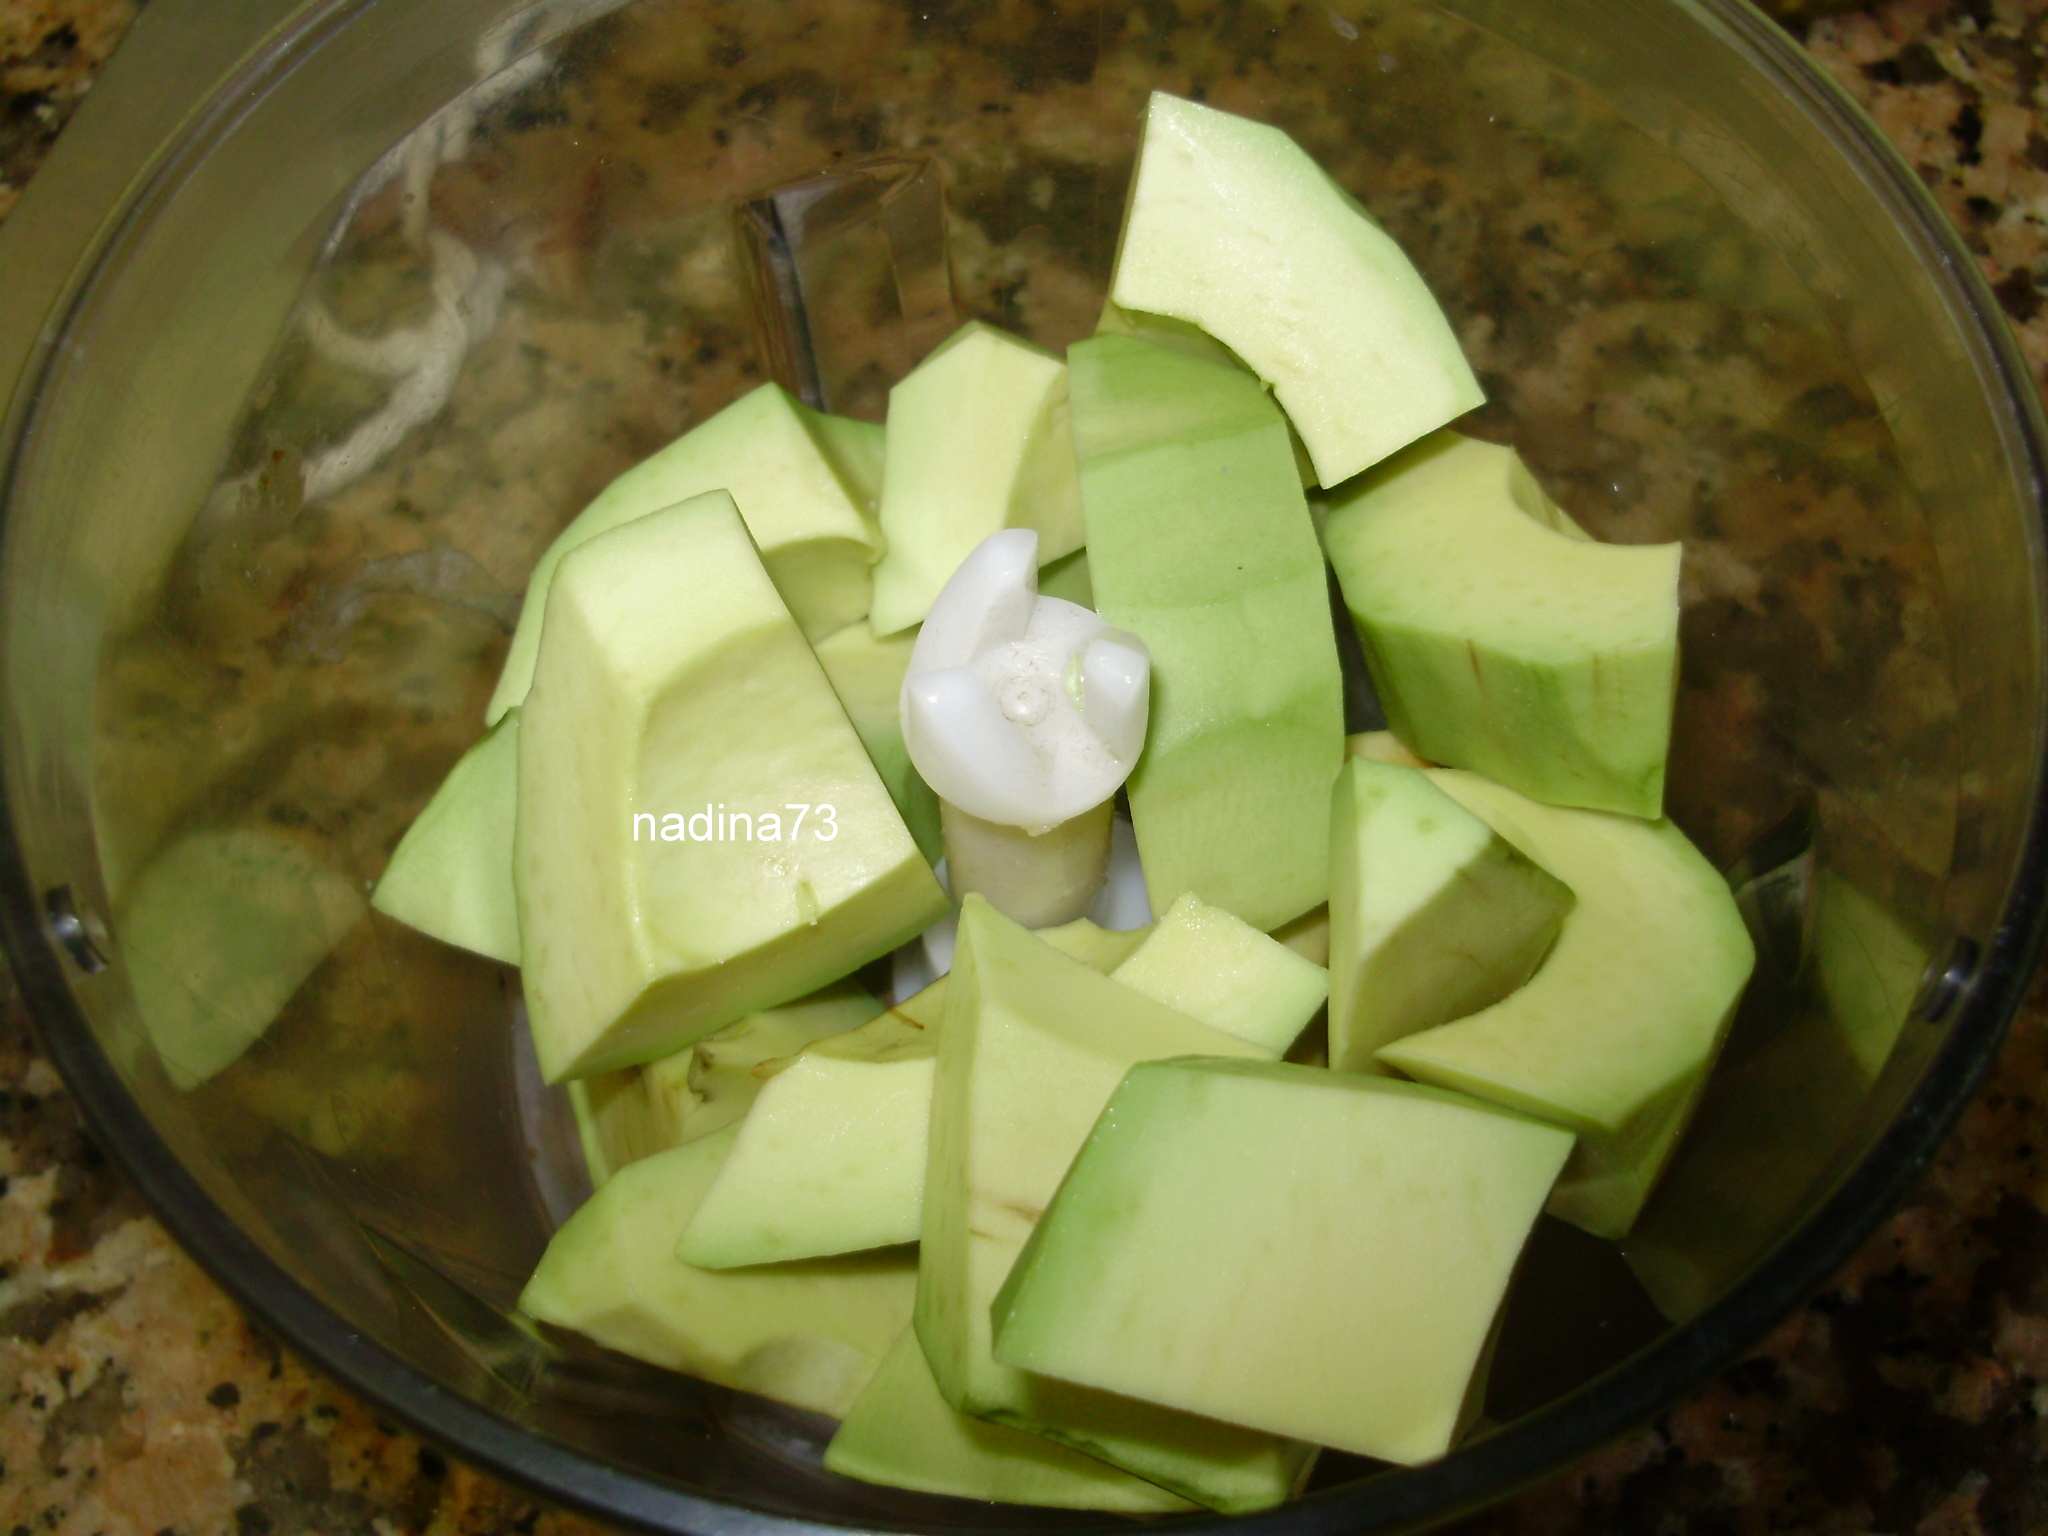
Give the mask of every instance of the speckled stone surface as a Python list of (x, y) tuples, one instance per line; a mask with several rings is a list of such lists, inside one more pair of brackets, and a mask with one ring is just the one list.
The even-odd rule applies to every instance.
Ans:
[[(1839, 1277), (1750, 1357), (1674, 1410), (1568, 1473), (1465, 1525), (1472, 1533), (1909, 1533), (1937, 1536), (2048, 1531), (2048, 1172), (2048, 990), (2038, 985), (1989, 1084), (1911, 1198)], [(315, 1375), (252, 1326), (173, 1244), (86, 1135), (10, 994), (0, 1020), (0, 1532), (438, 1534), (585, 1530), (419, 1443)], [(1917, 168), (1979, 257), (2039, 379), (2048, 381), (2048, 4), (1989, 0), (1910, 0), (1871, 8), (1781, 0), (1771, 9), (1867, 108)], [(0, 218), (135, 12), (126, 0), (0, 0)]]

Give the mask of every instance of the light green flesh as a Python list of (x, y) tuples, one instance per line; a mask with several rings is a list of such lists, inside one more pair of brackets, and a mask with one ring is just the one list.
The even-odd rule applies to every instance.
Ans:
[[(525, 990), (539, 1065), (550, 1083), (659, 1059), (745, 1015), (808, 994), (919, 934), (946, 910), (948, 900), (905, 827), (819, 664), (769, 581), (730, 497), (719, 491), (619, 528), (575, 550), (556, 573), (533, 689), (522, 712), (515, 863)], [(714, 808), (746, 814), (751, 837), (681, 839), (694, 815), (715, 833)], [(832, 819), (815, 809), (799, 824), (795, 806), (834, 807)]]
[(925, 1029), (937, 1029), (943, 1021), (948, 978), (942, 976), (888, 1011), (903, 1017), (906, 1022)]
[(115, 929), (141, 1019), (172, 1083), (181, 1090), (194, 1089), (236, 1061), (263, 1034), (313, 971), (365, 912), (357, 885), (287, 835), (249, 827), (189, 832), (166, 845), (140, 870), (116, 913)]
[(1340, 1070), (1375, 1071), (1374, 1051), (1396, 1040), (1490, 1007), (1526, 982), (1547, 953), (1573, 900), (1571, 891), (1417, 771), (1365, 758), (1353, 758), (1338, 777), (1333, 822), (1330, 1064)]
[(370, 899), (376, 909), (437, 939), (516, 967), (520, 956), (512, 862), (517, 776), (518, 711), (509, 712), (461, 758), (397, 845)]
[(871, 1483), (991, 1502), (1136, 1514), (1187, 1512), (1197, 1507), (1158, 1487), (1035, 1434), (961, 1414), (948, 1405), (937, 1388), (913, 1330), (906, 1330), (851, 1409), (824, 1453), (824, 1464), (829, 1471)]
[[(1126, 309), (1107, 299), (1100, 314), (1095, 334), (1124, 336), (1162, 346), (1189, 356), (1249, 373), (1253, 370), (1229, 348), (1192, 323), (1167, 316)], [(1290, 447), (1295, 460), (1298, 478), (1306, 491), (1315, 487), (1318, 477), (1305, 447), (1290, 425)], [(1310, 498), (1311, 516), (1319, 530), (1324, 508), (1318, 498)]]
[(911, 762), (901, 731), (899, 699), (916, 637), (914, 632), (877, 639), (869, 622), (862, 620), (815, 644), (814, 651), (906, 825), (928, 862), (936, 863), (943, 851), (938, 797), (921, 778)]
[(1189, 322), (1222, 343), (1271, 386), (1305, 445), (1323, 486), (1337, 485), (1485, 400), (1450, 325), (1415, 269), (1393, 240), (1281, 130), (1155, 91), (1150, 102), (1111, 289), (1116, 306)]
[(998, 1358), (1024, 1369), (1408, 1466), (1436, 1458), (1450, 1448), (1516, 1260), (1573, 1140), (1563, 1129), (1429, 1087), (1277, 1063), (1190, 1061), (1140, 1065), (1124, 1080), (994, 1303)]
[(1557, 530), (1562, 518), (1511, 450), (1442, 432), (1335, 495), (1325, 538), (1387, 719), (1400, 739), (1429, 761), (1479, 771), (1537, 800), (1659, 817), (1677, 678), (1679, 544), (1618, 547)]
[(917, 1241), (920, 1231), (935, 1043), (927, 1034), (917, 1055), (896, 1039), (888, 1042), (889, 1060), (860, 1060), (841, 1052), (802, 1054), (768, 1080), (742, 1124), (735, 1147), (680, 1243), (678, 1254), (688, 1262), (719, 1269), (824, 1256)]
[(820, 430), (820, 417), (775, 385), (765, 383), (617, 478), (558, 535), (536, 564), (487, 718), (493, 723), (523, 700), (532, 684), (552, 582), (566, 554), (605, 533), (704, 493), (724, 489), (738, 503), (762, 560), (807, 639), (821, 638), (866, 615), (871, 600), (872, 566), (883, 549), (870, 495), (849, 478), (873, 472), (872, 429), (857, 424)]
[(1488, 1009), (1380, 1048), (1378, 1060), (1409, 1076), (1542, 1116), (1582, 1133), (1582, 1143), (1560, 1185), (1556, 1213), (1604, 1237), (1626, 1232), (1658, 1175), (1720, 1045), (1754, 963), (1752, 944), (1726, 883), (1674, 825), (1612, 814), (1545, 806), (1472, 773), (1432, 769), (1430, 780), (1572, 889), (1576, 898), (1546, 959), (1528, 983)]
[(922, 622), (941, 588), (969, 553), (991, 534), (1009, 526), (1037, 530), (1041, 565), (1074, 552), (1083, 542), (1064, 364), (1049, 352), (983, 323), (971, 320), (891, 390), (880, 519), (888, 550), (875, 569), (871, 620), (876, 634), (888, 636)]
[(639, 1066), (592, 1076), (567, 1084), (588, 1169), (594, 1186), (628, 1163), (712, 1133), (743, 1118), (767, 1079), (766, 1064), (791, 1057), (816, 1041), (854, 1031), (883, 1012), (881, 1004), (856, 983), (844, 981), (800, 1001), (750, 1015), (679, 1052)]
[(1039, 595), (1058, 598), (1092, 610), (1095, 606), (1091, 574), (1085, 548), (1042, 568), (1039, 574)]
[(1246, 364), (1228, 347), (1189, 321), (1127, 309), (1109, 298), (1100, 313), (1095, 334), (1124, 336), (1162, 346), (1202, 360), (1250, 372)]
[(715, 1272), (692, 1267), (675, 1256), (676, 1244), (738, 1134), (730, 1128), (622, 1168), (556, 1232), (518, 1303), (527, 1314), (654, 1365), (835, 1417), (843, 1417), (909, 1320), (916, 1286), (914, 1257), (902, 1250), (736, 1272)]
[(1327, 970), (1330, 954), (1330, 926), (1328, 908), (1325, 903), (1273, 930), (1271, 937), (1311, 962)]
[(1130, 930), (1106, 930), (1085, 917), (1057, 927), (1037, 930), (1035, 936), (1062, 953), (1106, 975), (1112, 973), (1143, 945), (1157, 926), (1153, 924)]
[(1255, 1056), (1257, 1048), (1188, 1019), (1060, 954), (974, 896), (964, 904), (940, 1043), (932, 1113), (917, 1312), (918, 1336), (944, 1396), (957, 1410), (1043, 1432), (1213, 1508), (1250, 1509), (1277, 1503), (1288, 1494), (1306, 1456), (1305, 1448), (1148, 1406), (1119, 1402), (1034, 1378), (994, 1362), (988, 1306), (1123, 1072), (1137, 1061), (1180, 1055)]
[(1200, 1022), (1258, 1046), (1275, 1056), (1284, 1054), (1328, 998), (1328, 971), (1230, 914), (1187, 894), (1176, 900), (1143, 943), (1111, 973), (1113, 979)]
[(885, 464), (886, 431), (883, 425), (809, 410), (798, 404), (797, 409), (802, 419), (811, 429), (820, 448), (871, 529), (879, 533), (879, 504)]
[[(715, 1115), (700, 1089), (689, 1125), (716, 1129), (745, 1113), (739, 1144), (683, 1242), (682, 1256), (705, 1267), (723, 1268), (833, 1254), (919, 1240), (934, 1066), (947, 982), (944, 976), (898, 1006), (778, 1059), (756, 1058), (720, 1096), (724, 1113)], [(1083, 919), (1039, 935), (1064, 953), (1105, 972), (1138, 947), (1151, 929), (1111, 933)], [(694, 1048), (701, 1057), (723, 1034)], [(712, 1076), (691, 1072), (694, 1085)], [(636, 1070), (652, 1075), (660, 1064)]]
[(1278, 927), (1327, 898), (1330, 788), (1343, 755), (1342, 692), (1323, 561), (1292, 464), (1285, 422), (1257, 381), (1247, 374), (1126, 337), (1103, 335), (1070, 350), (1070, 380), (1092, 583), (1102, 616), (1144, 640), (1152, 658), (1151, 714), (1145, 751), (1127, 787), (1152, 908), (1162, 912), (1186, 890), (1263, 930)]

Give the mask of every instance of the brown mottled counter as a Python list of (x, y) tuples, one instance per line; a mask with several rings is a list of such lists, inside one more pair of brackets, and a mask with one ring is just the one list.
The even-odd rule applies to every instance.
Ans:
[[(2048, 1108), (2048, 995), (2038, 985), (1990, 1082), (1913, 1196), (1841, 1275), (1752, 1355), (1667, 1414), (1574, 1470), (1467, 1524), (1472, 1533), (1798, 1532), (1958, 1535), (2048, 1530)], [(35, 1533), (472, 1533), (582, 1529), (421, 1444), (312, 1373), (252, 1326), (173, 1244), (85, 1133), (10, 990), (0, 1027), (0, 1532)], [(1780, 19), (1870, 111), (1923, 176), (1981, 261), (2039, 379), (2048, 377), (2048, 95), (2048, 4), (1987, 0), (1908, 0), (1866, 9), (1778, 0)], [(133, 16), (129, 0), (0, 0), (0, 218)]]

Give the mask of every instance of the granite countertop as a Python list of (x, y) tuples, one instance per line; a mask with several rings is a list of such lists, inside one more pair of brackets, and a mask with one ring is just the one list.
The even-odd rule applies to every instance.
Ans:
[[(2048, 1188), (2036, 1148), (2048, 1144), (2048, 992), (2038, 982), (1989, 1083), (1912, 1196), (1841, 1275), (1749, 1357), (1666, 1414), (1575, 1469), (1460, 1527), (1474, 1533), (1875, 1532), (1947, 1536), (2048, 1530)], [(414, 1439), (315, 1374), (256, 1327), (176, 1247), (82, 1126), (10, 986), (0, 1002), (0, 1533), (457, 1533), (586, 1530)], [(1978, 256), (2038, 378), (2048, 383), (2048, 87), (2048, 4), (2041, 0), (1905, 0), (1864, 8), (1823, 0), (1769, 0), (1768, 7), (1867, 108), (1922, 175)], [(0, 219), (135, 14), (139, 0), (0, 0)]]

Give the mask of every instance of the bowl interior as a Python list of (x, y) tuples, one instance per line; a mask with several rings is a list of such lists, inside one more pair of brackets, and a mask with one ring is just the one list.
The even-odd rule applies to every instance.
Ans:
[[(73, 297), (22, 428), (7, 499), (6, 780), (28, 898), (53, 893), (110, 965), (25, 966), (67, 1065), (107, 1073), (100, 1118), (188, 1238), (274, 1319), (325, 1318), (403, 1370), (352, 1377), (485, 1459), (616, 1514), (690, 1523), (701, 1495), (772, 1514), (914, 1527), (1089, 1523), (868, 1489), (819, 1469), (826, 1422), (536, 1334), (512, 1304), (549, 1234), (587, 1188), (561, 1093), (541, 1087), (523, 1038), (516, 974), (354, 909), (300, 986), (261, 917), (307, 927), (309, 868), (362, 889), (481, 723), (528, 569), (555, 531), (616, 473), (770, 375), (847, 414), (879, 421), (889, 385), (961, 320), (980, 317), (1058, 349), (1095, 327), (1148, 90), (1163, 87), (1284, 126), (1405, 245), (1452, 317), (1491, 398), (1467, 428), (1518, 448), (1564, 505), (1603, 539), (1685, 542), (1683, 667), (1668, 811), (1742, 889), (1763, 950), (1757, 982), (1673, 1170), (1623, 1250), (1545, 1220), (1511, 1296), (1482, 1438), (1431, 1477), (1328, 1455), (1314, 1484), (1351, 1528), (1391, 1524), (1498, 1490), (1617, 1426), (1585, 1408), (1625, 1378), (1639, 1407), (1743, 1340), (1700, 1324), (1789, 1251), (1811, 1270), (1878, 1215), (1824, 1203), (1928, 1098), (1931, 1071), (1989, 1051), (2013, 978), (1969, 967), (2032, 928), (2017, 891), (2037, 772), (2039, 551), (2030, 407), (1901, 172), (1820, 85), (1732, 7), (1486, 4), (753, 5), (651, 0), (632, 6), (365, 5), (277, 35), (158, 165)], [(268, 985), (290, 1000), (244, 1055), (196, 1087), (129, 981), (149, 945), (203, 951), (190, 1016), (226, 1015)], [(136, 883), (194, 841), (231, 834), (250, 857), (183, 866), (184, 926), (129, 922)], [(1961, 957), (1966, 1007), (1912, 1010), (1926, 974)], [(429, 1381), (484, 1415), (440, 1415)], [(246, 1265), (206, 1236), (227, 1231), (254, 1245)], [(1539, 1453), (1498, 1452), (1550, 1424)]]

